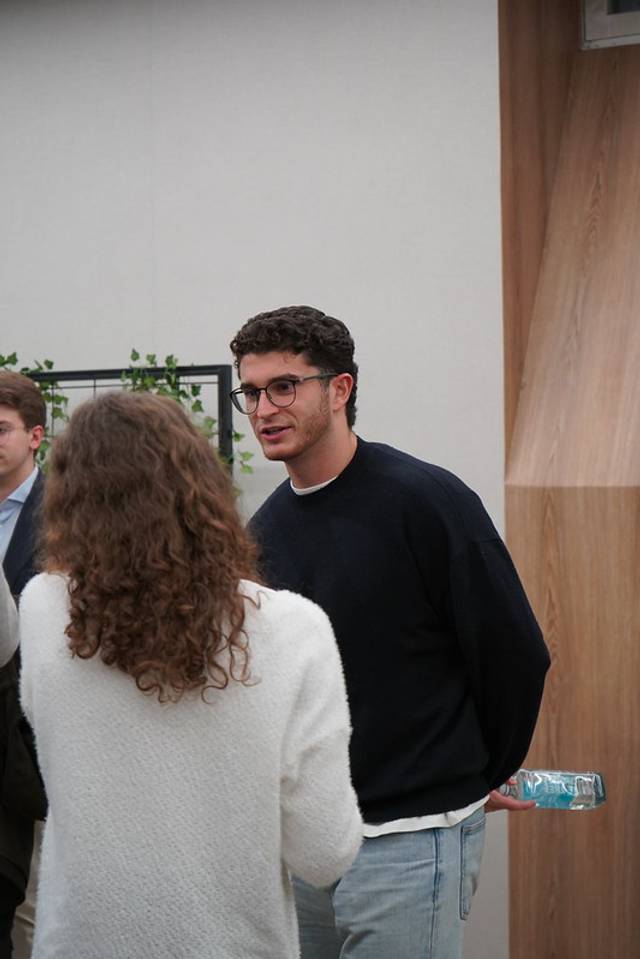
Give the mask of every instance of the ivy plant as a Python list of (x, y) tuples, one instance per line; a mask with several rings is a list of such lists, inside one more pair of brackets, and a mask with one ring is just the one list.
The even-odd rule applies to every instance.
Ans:
[[(216, 419), (206, 413), (202, 401), (202, 385), (181, 379), (177, 371), (179, 364), (177, 358), (172, 354), (166, 356), (163, 363), (158, 363), (156, 354), (148, 353), (143, 358), (138, 350), (132, 349), (130, 356), (130, 366), (121, 373), (122, 388), (134, 391), (144, 391), (171, 397), (186, 410), (210, 441), (214, 442), (218, 435)], [(39, 464), (45, 466), (55, 426), (68, 422), (68, 399), (61, 390), (57, 382), (53, 380), (48, 382), (37, 382), (49, 411), (49, 426), (37, 454)], [(55, 364), (49, 359), (35, 361), (31, 367), (19, 366), (17, 353), (5, 355), (0, 354), (0, 369), (17, 371), (26, 375), (44, 371), (51, 372)], [(236, 446), (232, 459), (242, 473), (252, 473), (252, 468), (249, 462), (254, 454), (238, 447), (245, 435), (234, 430), (233, 441)]]
[[(193, 419), (211, 442), (217, 438), (217, 420), (204, 412), (201, 396), (202, 388), (200, 384), (182, 381), (177, 371), (180, 362), (172, 353), (166, 356), (163, 364), (159, 364), (156, 353), (148, 353), (143, 358), (138, 350), (132, 349), (130, 356), (130, 366), (121, 373), (121, 381), (124, 388), (136, 391), (145, 391), (171, 397), (190, 413)], [(248, 461), (254, 456), (250, 451), (238, 449), (233, 452), (233, 465), (238, 465), (241, 472), (249, 473), (253, 471)], [(244, 434), (234, 431), (233, 442), (237, 445), (243, 440)]]

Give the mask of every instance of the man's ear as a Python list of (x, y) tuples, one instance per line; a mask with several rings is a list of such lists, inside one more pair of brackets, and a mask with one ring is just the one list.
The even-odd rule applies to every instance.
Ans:
[(43, 426), (36, 426), (31, 429), (31, 435), (30, 448), (35, 452), (39, 447), (43, 441), (45, 432)]
[(332, 407), (335, 412), (346, 406), (351, 394), (353, 386), (353, 378), (351, 374), (347, 373), (340, 373), (331, 380), (333, 399)]

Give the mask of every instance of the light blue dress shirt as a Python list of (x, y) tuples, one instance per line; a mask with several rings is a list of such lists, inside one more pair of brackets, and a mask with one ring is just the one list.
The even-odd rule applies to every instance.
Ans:
[(0, 562), (4, 561), (13, 533), (23, 506), (30, 493), (38, 473), (38, 468), (34, 467), (31, 473), (0, 505)]

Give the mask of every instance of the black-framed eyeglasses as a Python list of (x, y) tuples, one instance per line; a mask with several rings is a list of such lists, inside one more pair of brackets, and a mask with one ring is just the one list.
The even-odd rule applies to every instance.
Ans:
[(259, 388), (249, 386), (241, 387), (232, 391), (229, 395), (234, 405), (238, 411), (246, 415), (251, 415), (257, 410), (261, 393), (264, 392), (270, 403), (279, 408), (286, 408), (293, 404), (296, 398), (296, 387), (308, 381), (332, 378), (340, 374), (328, 372), (297, 378), (283, 378), (274, 380), (265, 387)]

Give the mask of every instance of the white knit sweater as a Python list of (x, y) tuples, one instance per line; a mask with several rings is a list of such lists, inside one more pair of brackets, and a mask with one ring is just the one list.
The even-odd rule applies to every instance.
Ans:
[(42, 574), (30, 582), (21, 599), (22, 705), (34, 728), (50, 809), (44, 832), (33, 959), (276, 959), (298, 956), (296, 923), (288, 870), (318, 887), (330, 885), (349, 867), (359, 848), (362, 825), (349, 777), (348, 756), (349, 719), (340, 662), (329, 621), (319, 608), (302, 597), (242, 583), (243, 594), (259, 598), (259, 608), (246, 604), (254, 686), (233, 685), (212, 694), (212, 705), (195, 695), (169, 706), (139, 691), (129, 676), (94, 659), (71, 658), (64, 632), (68, 619), (66, 580), (60, 576)]

